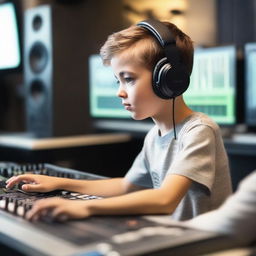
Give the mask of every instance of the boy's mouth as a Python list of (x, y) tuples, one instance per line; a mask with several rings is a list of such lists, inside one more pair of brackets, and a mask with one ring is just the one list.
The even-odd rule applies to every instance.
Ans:
[(131, 111), (131, 105), (126, 103), (123, 103), (124, 108), (129, 111), (130, 109)]

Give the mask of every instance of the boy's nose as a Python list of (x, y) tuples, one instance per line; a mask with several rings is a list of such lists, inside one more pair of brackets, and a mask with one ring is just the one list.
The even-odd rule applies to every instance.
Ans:
[(117, 96), (121, 98), (126, 98), (127, 96), (127, 94), (125, 90), (120, 86), (117, 92)]

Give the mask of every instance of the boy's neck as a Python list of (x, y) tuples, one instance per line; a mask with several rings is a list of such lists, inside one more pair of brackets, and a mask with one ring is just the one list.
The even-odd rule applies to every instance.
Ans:
[[(175, 109), (174, 107), (175, 113), (175, 125), (177, 125), (184, 121), (185, 119), (194, 113), (194, 111), (189, 108), (185, 103), (182, 97), (181, 95), (181, 97), (177, 97), (175, 100)], [(172, 103), (171, 101), (170, 107), (170, 111), (166, 111), (166, 113), (164, 117), (160, 120), (153, 119), (153, 120), (158, 127), (159, 129), (159, 135), (162, 136), (163, 136), (169, 132), (173, 129), (173, 124), (172, 111), (173, 111), (172, 107)]]

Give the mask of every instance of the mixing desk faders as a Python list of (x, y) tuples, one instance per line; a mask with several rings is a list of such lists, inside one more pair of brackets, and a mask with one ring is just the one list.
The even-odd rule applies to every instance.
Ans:
[(26, 173), (40, 174), (52, 176), (79, 179), (98, 179), (102, 177), (96, 175), (85, 173), (80, 173), (74, 170), (73, 172), (69, 169), (67, 169), (53, 165), (47, 164), (32, 164), (20, 165), (10, 164), (12, 165), (1, 167), (0, 165), (0, 209), (24, 218), (26, 213), (31, 207), (36, 200), (55, 196), (64, 198), (72, 200), (78, 199), (83, 200), (96, 199), (100, 198), (95, 196), (89, 195), (84, 195), (77, 193), (66, 191), (56, 191), (45, 193), (35, 193), (31, 192), (27, 193), (21, 189), (21, 184), (11, 189), (6, 189), (6, 185), (5, 180), (15, 175), (18, 175)]
[(0, 246), (3, 244), (15, 250), (23, 255), (38, 256), (109, 256), (162, 255), (173, 255), (177, 256), (182, 255), (196, 255), (193, 250), (197, 252), (199, 247), (202, 253), (205, 249), (214, 248), (226, 248), (233, 245), (233, 241), (214, 233), (191, 229), (180, 224), (171, 222), (164, 217), (150, 216), (99, 216), (91, 217), (87, 219), (63, 222), (55, 222), (50, 219), (44, 219), (44, 221), (32, 222), (27, 221), (24, 217), (27, 211), (32, 207), (34, 202), (39, 199), (56, 196), (72, 200), (105, 200), (97, 196), (80, 194), (67, 191), (56, 191), (45, 193), (25, 193), (18, 185), (11, 189), (5, 189), (5, 181), (10, 177), (28, 172), (31, 173), (76, 179), (100, 179), (104, 177), (89, 173), (83, 172), (49, 164), (31, 164), (23, 165), (2, 163), (0, 166)]

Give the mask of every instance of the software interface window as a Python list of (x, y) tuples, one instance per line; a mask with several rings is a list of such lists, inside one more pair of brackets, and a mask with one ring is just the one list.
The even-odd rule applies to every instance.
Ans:
[(189, 88), (184, 94), (184, 98), (186, 102), (193, 110), (205, 113), (214, 119), (218, 124), (234, 124), (236, 120), (235, 119), (236, 82), (236, 50), (234, 46), (228, 46), (224, 47), (218, 47), (198, 49), (195, 51), (194, 60), (194, 65)]

